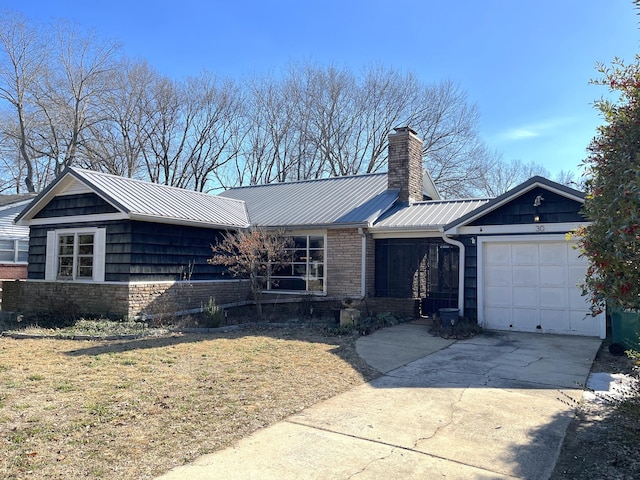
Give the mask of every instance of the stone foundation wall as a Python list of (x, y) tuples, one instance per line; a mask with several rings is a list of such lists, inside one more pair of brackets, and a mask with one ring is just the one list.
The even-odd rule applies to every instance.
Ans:
[(160, 315), (199, 308), (213, 298), (218, 305), (231, 304), (247, 301), (250, 295), (248, 282), (236, 280), (225, 281), (128, 284), (124, 283), (102, 284), (63, 282), (40, 282), (20, 281), (4, 282), (3, 289), (4, 298), (3, 311), (17, 312), (23, 314), (52, 313), (90, 316), (101, 315), (113, 317), (134, 317), (145, 314)]
[(223, 281), (199, 282), (152, 283), (136, 284), (129, 285), (129, 316), (137, 316), (142, 314), (159, 315), (200, 308), (208, 303), (209, 299), (213, 299), (217, 305), (222, 305), (243, 303), (251, 300), (251, 294), (248, 281), (231, 280)]

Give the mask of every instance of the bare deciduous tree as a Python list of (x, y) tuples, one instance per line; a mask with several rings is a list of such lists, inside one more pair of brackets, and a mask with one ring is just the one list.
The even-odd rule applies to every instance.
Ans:
[(261, 296), (275, 267), (289, 259), (290, 254), (288, 249), (292, 243), (291, 237), (282, 231), (273, 231), (256, 227), (246, 230), (231, 231), (225, 234), (222, 240), (212, 247), (213, 255), (208, 262), (215, 265), (223, 265), (227, 267), (229, 273), (235, 277), (248, 279), (259, 317), (263, 318)]
[(10, 108), (14, 121), (6, 119), (2, 123), (2, 137), (9, 145), (14, 146), (19, 154), (17, 160), (21, 165), (14, 169), (20, 172), (20, 178), (24, 178), (24, 184), (29, 192), (34, 192), (34, 171), (32, 146), (34, 115), (31, 97), (40, 77), (45, 73), (48, 50), (47, 44), (39, 34), (39, 27), (28, 23), (26, 19), (18, 14), (3, 12), (0, 16), (0, 100), (2, 109)]
[[(499, 193), (528, 173), (522, 164), (507, 164), (487, 148), (477, 132), (479, 116), (476, 106), (468, 101), (466, 93), (451, 80), (427, 85), (412, 75), (374, 64), (357, 74), (346, 68), (310, 64), (293, 64), (281, 75), (250, 79), (241, 84), (206, 73), (184, 80), (164, 78), (143, 62), (132, 62), (120, 56), (117, 45), (64, 21), (46, 29), (31, 24), (18, 15), (3, 15), (0, 31), (0, 145), (4, 177), (19, 190), (22, 181), (30, 192), (38, 190), (65, 167), (73, 164), (96, 170), (204, 192), (234, 186), (380, 172), (387, 167), (388, 134), (397, 126), (410, 125), (423, 139), (424, 165), (445, 197)], [(50, 39), (45, 32), (56, 32)]]
[(103, 110), (103, 98), (112, 86), (115, 69), (114, 61), (118, 46), (114, 43), (102, 41), (92, 32), (85, 33), (77, 26), (67, 22), (62, 22), (56, 25), (52, 63), (40, 80), (39, 87), (34, 93), (35, 101), (44, 118), (39, 135), (42, 142), (38, 153), (49, 158), (54, 166), (54, 173), (58, 174), (66, 167), (76, 162), (83, 146), (83, 138), (90, 134), (90, 128), (106, 120), (106, 116)]
[(86, 168), (127, 177), (134, 177), (140, 175), (142, 168), (142, 153), (147, 146), (143, 133), (148, 119), (144, 114), (144, 104), (148, 97), (151, 86), (158, 75), (146, 62), (131, 62), (125, 59), (119, 63), (111, 78), (112, 84), (102, 97), (102, 110), (104, 114), (104, 120), (88, 127), (89, 134), (83, 139), (84, 156), (80, 163)]

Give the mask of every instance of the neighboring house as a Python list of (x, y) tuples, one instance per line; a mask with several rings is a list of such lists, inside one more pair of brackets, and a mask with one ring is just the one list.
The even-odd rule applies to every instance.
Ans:
[(22, 195), (18, 194), (16, 195), (0, 195), (0, 301), (2, 298), (2, 285), (5, 280), (27, 279), (27, 266), (29, 238), (29, 227), (15, 225), (14, 220), (18, 215), (29, 203), (35, 196), (30, 194)]
[[(286, 229), (295, 239), (291, 262), (278, 269), (266, 291), (279, 299), (303, 294), (321, 300), (367, 297), (366, 307), (378, 312), (389, 310), (403, 315), (435, 313), (441, 307), (458, 307), (463, 315), (491, 328), (603, 336), (605, 320), (589, 318), (588, 307), (575, 285), (586, 271), (586, 264), (563, 236), (585, 220), (580, 214), (583, 194), (537, 176), (496, 199), (441, 200), (428, 174), (422, 172), (422, 142), (410, 128), (401, 128), (389, 136), (388, 173), (233, 188), (216, 197), (78, 169), (68, 169), (20, 215), (17, 222), (30, 226), (29, 281), (13, 283), (18, 298), (36, 290), (54, 292), (63, 288), (83, 312), (140, 315), (164, 307), (195, 308), (209, 295), (221, 304), (247, 299), (246, 283), (237, 281), (231, 295), (221, 270), (206, 264), (209, 248), (223, 230), (256, 226)], [(91, 275), (76, 268), (83, 262), (83, 242), (94, 245)], [(34, 307), (24, 302), (11, 305), (17, 310)], [(189, 301), (175, 301), (189, 291)], [(203, 282), (203, 288), (195, 293), (196, 282)]]
[(15, 225), (14, 221), (19, 214), (33, 199), (35, 195), (0, 195), (0, 280), (21, 279), (27, 278), (27, 260), (29, 240), (29, 227)]

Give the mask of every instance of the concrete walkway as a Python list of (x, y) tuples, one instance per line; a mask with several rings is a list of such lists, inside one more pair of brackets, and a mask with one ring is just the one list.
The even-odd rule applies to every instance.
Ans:
[(551, 474), (573, 411), (559, 399), (566, 395), (579, 399), (591, 365), (601, 341), (594, 338), (515, 333), (489, 334), (453, 343), (426, 334), (426, 326), (405, 324), (379, 331), (358, 341), (357, 350), (366, 360), (386, 374), (373, 381), (325, 401), (243, 439), (234, 447), (199, 458), (192, 464), (176, 468), (160, 478), (165, 480), (186, 479), (324, 479), (495, 479), (508, 478), (545, 479)]

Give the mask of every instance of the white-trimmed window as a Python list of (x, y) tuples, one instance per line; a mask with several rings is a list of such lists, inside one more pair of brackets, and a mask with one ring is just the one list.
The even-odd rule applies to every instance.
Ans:
[(325, 262), (326, 254), (325, 250), (326, 240), (323, 234), (315, 235), (296, 235), (292, 237), (292, 245), (289, 254), (290, 261), (277, 266), (273, 271), (267, 286), (268, 290), (301, 291), (316, 293), (321, 293), (325, 291)]
[(27, 263), (28, 259), (28, 254), (29, 244), (28, 240), (20, 240), (16, 239), (14, 240), (0, 240), (0, 263), (21, 263), (19, 264)]
[(74, 229), (56, 230), (47, 232), (47, 242), (45, 276), (45, 280), (76, 281), (104, 281), (106, 229), (102, 228), (87, 228), (85, 229)]

